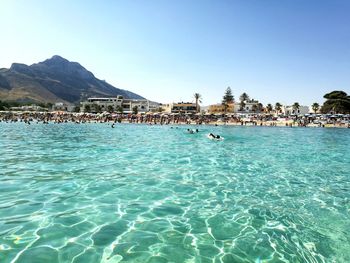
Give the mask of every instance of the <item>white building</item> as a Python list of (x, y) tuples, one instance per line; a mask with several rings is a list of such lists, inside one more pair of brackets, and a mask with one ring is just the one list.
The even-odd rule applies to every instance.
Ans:
[(234, 109), (233, 107), (234, 113), (248, 113), (259, 112), (259, 101), (255, 100), (251, 100), (246, 102), (245, 101), (243, 109), (241, 109), (241, 102), (235, 102), (234, 105)]
[[(309, 113), (311, 114), (315, 114), (315, 112), (312, 107), (311, 105), (309, 108)], [(319, 106), (319, 108), (316, 112), (316, 114), (320, 114), (321, 112), (321, 106)]]
[(307, 106), (299, 106), (299, 109), (296, 110), (292, 107), (294, 106), (282, 106), (282, 113), (287, 116), (290, 115), (301, 115), (308, 114), (309, 112), (309, 107)]
[(122, 103), (123, 112), (126, 113), (133, 113), (135, 107), (137, 108), (137, 112), (140, 113), (144, 113), (149, 111), (149, 101), (145, 99), (124, 99)]
[(98, 108), (101, 111), (108, 111), (108, 110), (113, 108), (113, 111), (115, 111), (120, 107), (122, 107), (123, 100), (123, 96), (116, 96), (118, 97), (110, 98), (88, 98), (87, 100), (80, 103), (80, 111), (83, 112), (87, 110), (89, 107), (91, 112), (96, 112)]
[[(168, 113), (185, 114), (193, 114), (197, 113), (197, 111), (196, 104), (191, 102), (180, 102), (176, 103), (162, 104), (162, 108), (164, 113)], [(198, 104), (198, 109), (200, 112), (200, 107)]]
[(87, 101), (81, 102), (81, 106), (80, 108), (81, 112), (88, 111), (93, 112), (106, 111), (110, 111), (128, 113), (132, 113), (134, 108), (136, 107), (138, 113), (144, 113), (149, 111), (151, 107), (156, 107), (158, 104), (145, 99), (125, 99), (121, 96), (110, 98), (88, 98)]
[(52, 110), (55, 111), (64, 111), (73, 112), (75, 108), (75, 106), (71, 104), (67, 104), (62, 102), (58, 102), (56, 103), (52, 106)]
[(48, 111), (48, 109), (34, 104), (30, 105), (28, 105), (17, 107), (11, 107), (10, 109), (14, 111), (37, 111), (41, 112)]
[(149, 106), (149, 111), (152, 112), (158, 112), (160, 107), (161, 109), (163, 105), (163, 104), (157, 102), (149, 101), (148, 108)]
[(161, 107), (163, 111), (162, 112), (170, 114), (172, 111), (172, 109), (173, 103), (169, 103), (165, 104), (161, 104), (163, 105)]

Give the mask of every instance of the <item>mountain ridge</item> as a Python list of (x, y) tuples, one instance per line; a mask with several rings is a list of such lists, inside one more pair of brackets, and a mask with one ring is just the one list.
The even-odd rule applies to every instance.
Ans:
[(54, 56), (41, 62), (35, 63), (29, 66), (21, 63), (13, 63), (9, 69), (4, 68), (0, 69), (0, 100), (26, 102), (35, 102), (46, 103), (63, 102), (72, 104), (76, 104), (89, 97), (114, 97), (121, 94), (124, 98), (139, 99), (145, 99), (142, 96), (127, 90), (117, 88), (103, 80), (96, 78), (93, 73), (89, 71), (77, 62), (72, 62), (60, 56), (54, 54)]

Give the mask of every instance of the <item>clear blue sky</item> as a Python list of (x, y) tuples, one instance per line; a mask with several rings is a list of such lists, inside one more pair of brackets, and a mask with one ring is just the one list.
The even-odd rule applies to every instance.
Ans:
[(350, 93), (350, 0), (197, 0), (137, 0), (111, 1), (29, 0), (0, 0), (0, 67), (8, 67), (14, 62), (29, 64), (38, 62), (57, 54), (70, 60), (79, 62), (98, 77), (120, 88), (131, 90), (149, 99), (165, 103), (175, 101), (191, 101), (195, 92), (202, 94), (204, 105), (220, 102), (227, 86), (231, 87), (236, 99), (243, 91), (266, 104), (278, 102), (289, 104), (296, 102), (306, 105), (316, 102), (322, 103), (324, 94), (335, 89), (339, 89)]

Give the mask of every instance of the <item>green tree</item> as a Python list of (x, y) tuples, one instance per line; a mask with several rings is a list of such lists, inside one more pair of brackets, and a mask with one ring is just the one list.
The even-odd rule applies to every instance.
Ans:
[(332, 91), (332, 92), (325, 94), (324, 97), (326, 100), (323, 105), (321, 109), (322, 113), (331, 113), (329, 112), (336, 113), (350, 113), (350, 96), (349, 96), (343, 91)]
[(5, 109), (4, 103), (0, 100), (0, 111), (4, 111)]
[(201, 101), (202, 97), (199, 93), (195, 93), (194, 95), (196, 106), (196, 112), (199, 112), (199, 103), (203, 102)]
[(79, 106), (75, 106), (74, 108), (74, 112), (80, 112), (80, 107)]
[(123, 113), (123, 109), (122, 106), (118, 105), (116, 108), (116, 112), (123, 114), (121, 113)]
[(300, 107), (300, 104), (297, 102), (296, 102), (292, 105), (293, 111), (296, 115), (297, 114)]
[(274, 109), (273, 108), (272, 104), (267, 104), (266, 109), (267, 112), (270, 113), (272, 113), (270, 112)]
[(282, 108), (282, 103), (281, 105), (278, 101), (275, 105), (275, 111), (276, 109), (277, 113), (280, 113)]
[(315, 103), (312, 104), (312, 109), (314, 112), (316, 114), (320, 107), (320, 105), (319, 104), (315, 102)]
[(222, 104), (224, 108), (224, 112), (225, 114), (227, 113), (228, 105), (228, 104), (233, 103), (234, 99), (234, 96), (233, 95), (230, 87), (228, 87), (225, 92), (224, 96), (223, 97)]
[(24, 103), (20, 103), (15, 101), (0, 101), (0, 110), (8, 110), (12, 107), (17, 107), (25, 105)]
[(46, 107), (46, 104), (41, 102), (35, 104), (38, 106), (44, 108)]
[(90, 105), (86, 104), (84, 107), (84, 112), (91, 112), (91, 108)]
[(248, 94), (244, 92), (245, 93), (242, 93), (240, 97), (240, 101), (248, 102), (250, 98), (249, 98)]
[(224, 109), (224, 114), (228, 113), (227, 112), (228, 107), (228, 103), (226, 101), (222, 101), (222, 105)]
[(112, 105), (108, 105), (107, 107), (107, 111), (110, 113), (112, 113), (114, 111), (114, 107)]
[(257, 109), (260, 113), (263, 109), (263, 104), (262, 103), (258, 103), (257, 105), (258, 109)]
[(135, 105), (132, 109), (132, 113), (134, 114), (138, 114), (138, 107), (136, 106)]
[(47, 103), (46, 103), (45, 107), (49, 109), (49, 110), (52, 109), (53, 105), (54, 104), (49, 102)]
[(230, 87), (227, 87), (227, 88), (224, 95), (223, 100), (228, 104), (233, 103), (234, 99), (234, 97), (232, 93), (232, 91)]
[(240, 101), (240, 106), (239, 110), (242, 111), (244, 110), (245, 106), (246, 105), (244, 101)]
[(243, 111), (246, 104), (246, 102), (250, 101), (249, 100), (249, 97), (247, 93), (244, 92), (240, 97), (240, 110)]
[(101, 113), (102, 111), (101, 106), (97, 104), (93, 104), (93, 108), (95, 113)]
[(258, 109), (258, 105), (257, 104), (253, 104), (252, 107), (252, 111), (255, 113)]

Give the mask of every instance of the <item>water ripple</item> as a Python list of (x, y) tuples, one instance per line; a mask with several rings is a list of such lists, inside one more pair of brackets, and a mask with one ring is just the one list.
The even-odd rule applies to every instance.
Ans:
[[(0, 123), (0, 176), (0, 262), (46, 262), (113, 262), (321, 262), (350, 262), (350, 149), (350, 133), (345, 129), (301, 129), (269, 127), (225, 127), (201, 126), (199, 134), (187, 134), (185, 125), (173, 130), (169, 126), (118, 125), (112, 130), (108, 124), (65, 124), (33, 125)], [(205, 135), (210, 132), (219, 133), (226, 139), (220, 142), (209, 141)]]

